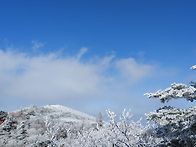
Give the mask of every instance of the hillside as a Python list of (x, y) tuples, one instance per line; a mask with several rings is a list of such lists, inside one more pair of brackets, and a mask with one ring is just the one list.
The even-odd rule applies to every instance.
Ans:
[(3, 147), (18, 147), (29, 146), (36, 147), (41, 146), (39, 147), (46, 146), (55, 146), (54, 142), (51, 142), (51, 140), (57, 140), (64, 139), (68, 138), (68, 134), (71, 135), (76, 135), (77, 132), (83, 128), (87, 129), (96, 126), (95, 118), (84, 113), (62, 106), (58, 105), (48, 105), (41, 107), (31, 107), (23, 109), (18, 111), (6, 113), (1, 112), (0, 119), (1, 117), (0, 134), (0, 145)]

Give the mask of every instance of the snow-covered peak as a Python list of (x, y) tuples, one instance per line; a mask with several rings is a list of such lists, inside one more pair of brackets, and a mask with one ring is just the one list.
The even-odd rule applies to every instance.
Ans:
[[(7, 146), (29, 146), (33, 147), (44, 146), (52, 146), (52, 144), (56, 140), (64, 139), (64, 141), (69, 141), (73, 139), (79, 135), (81, 131), (89, 130), (91, 128), (95, 128), (97, 124), (95, 118), (91, 116), (81, 112), (64, 106), (58, 105), (48, 105), (40, 107), (35, 106), (29, 107), (19, 110), (12, 112), (10, 112), (4, 117), (1, 116), (1, 118), (6, 118), (0, 120), (0, 145)], [(9, 140), (5, 143), (4, 140)]]
[(67, 121), (71, 120), (69, 121), (75, 121), (75, 122), (88, 120), (89, 121), (95, 121), (95, 118), (94, 117), (87, 114), (70, 108), (60, 105), (45, 105), (47, 106), (43, 106), (42, 109), (45, 110), (45, 113), (48, 113), (48, 116), (52, 116), (57, 118), (60, 119), (64, 119), (62, 120), (66, 119)]
[(70, 108), (60, 105), (45, 105), (47, 106), (37, 107), (38, 106), (27, 107), (23, 109), (12, 112), (10, 112), (10, 116), (18, 117), (17, 118), (17, 119), (21, 119), (22, 122), (25, 115), (26, 115), (30, 117), (30, 119), (37, 119), (37, 118), (45, 120), (51, 119), (54, 121), (56, 121), (64, 123), (86, 123), (86, 122), (91, 124), (96, 122), (96, 118), (87, 114)]
[(75, 110), (71, 108), (60, 105), (47, 105), (42, 107), (45, 108), (53, 110), (57, 112), (68, 112), (72, 113), (76, 115), (80, 115), (81, 117), (85, 117), (90, 119), (94, 119), (95, 118), (85, 113)]

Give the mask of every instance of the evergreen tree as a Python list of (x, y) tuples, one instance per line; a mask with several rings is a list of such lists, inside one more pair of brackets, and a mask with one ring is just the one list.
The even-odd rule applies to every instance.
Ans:
[[(185, 147), (192, 147), (196, 146), (196, 106), (191, 107), (186, 109), (182, 109), (176, 108), (169, 106), (165, 106), (161, 108), (160, 108), (155, 112), (151, 112), (151, 113), (147, 115), (148, 120), (152, 120), (153, 121), (157, 124), (157, 128), (155, 129), (157, 137), (162, 139), (162, 145), (168, 146)], [(146, 95), (150, 98), (156, 98), (160, 99), (162, 103), (168, 102), (169, 100), (174, 99), (184, 98), (188, 101), (193, 102), (196, 98), (196, 86), (195, 82), (191, 82), (190, 85), (180, 84), (182, 83), (175, 83), (170, 85), (172, 86), (164, 90), (160, 90), (154, 93), (148, 93), (144, 95)], [(195, 65), (190, 68), (194, 70), (196, 69), (196, 65)]]

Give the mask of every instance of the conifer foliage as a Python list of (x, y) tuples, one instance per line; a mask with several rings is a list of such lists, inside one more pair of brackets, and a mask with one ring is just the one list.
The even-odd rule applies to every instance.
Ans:
[[(157, 125), (156, 131), (157, 137), (162, 139), (162, 145), (169, 146), (193, 147), (196, 146), (196, 106), (191, 107), (186, 109), (182, 109), (176, 108), (170, 106), (166, 106), (159, 109), (155, 112), (152, 112), (147, 115), (147, 119), (150, 120), (154, 121)], [(196, 98), (196, 86), (195, 82), (191, 82), (190, 85), (187, 85), (179, 83), (175, 83), (171, 85), (172, 86), (164, 90), (160, 90), (154, 93), (148, 93), (144, 95), (146, 95), (150, 98), (156, 98), (160, 99), (161, 102), (167, 102), (172, 99), (176, 99), (183, 98), (189, 101), (193, 102)], [(194, 70), (196, 69), (196, 65), (195, 65), (190, 68)]]

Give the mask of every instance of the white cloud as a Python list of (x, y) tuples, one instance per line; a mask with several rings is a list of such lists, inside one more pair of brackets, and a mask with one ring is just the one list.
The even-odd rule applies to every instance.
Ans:
[(152, 65), (144, 64), (136, 62), (137, 61), (133, 58), (127, 58), (125, 59), (120, 59), (116, 61), (116, 65), (119, 71), (128, 79), (132, 81), (136, 81), (141, 79), (149, 75), (151, 75), (154, 67)]
[(80, 60), (84, 54), (88, 51), (88, 48), (84, 47), (83, 48), (82, 47), (76, 57), (79, 61)]
[[(27, 54), (8, 51), (0, 51), (0, 97), (9, 98), (39, 99), (72, 98), (87, 98), (92, 97), (92, 98), (108, 96), (112, 94), (116, 95), (114, 90), (113, 92), (113, 87), (118, 85), (122, 85), (126, 81), (118, 80), (125, 78), (139, 80), (145, 77), (151, 73), (153, 66), (145, 64), (139, 64), (136, 60), (132, 58), (118, 59), (113, 55), (106, 56), (101, 58), (97, 59), (92, 58), (85, 62), (81, 62), (80, 59), (88, 49), (82, 48), (79, 53), (75, 56), (71, 57), (60, 57), (55, 53), (41, 55), (31, 56)], [(123, 74), (115, 74), (119, 72)]]
[(36, 51), (41, 48), (43, 48), (45, 45), (45, 43), (35, 40), (34, 40), (30, 43), (32, 43), (32, 48), (35, 52)]

